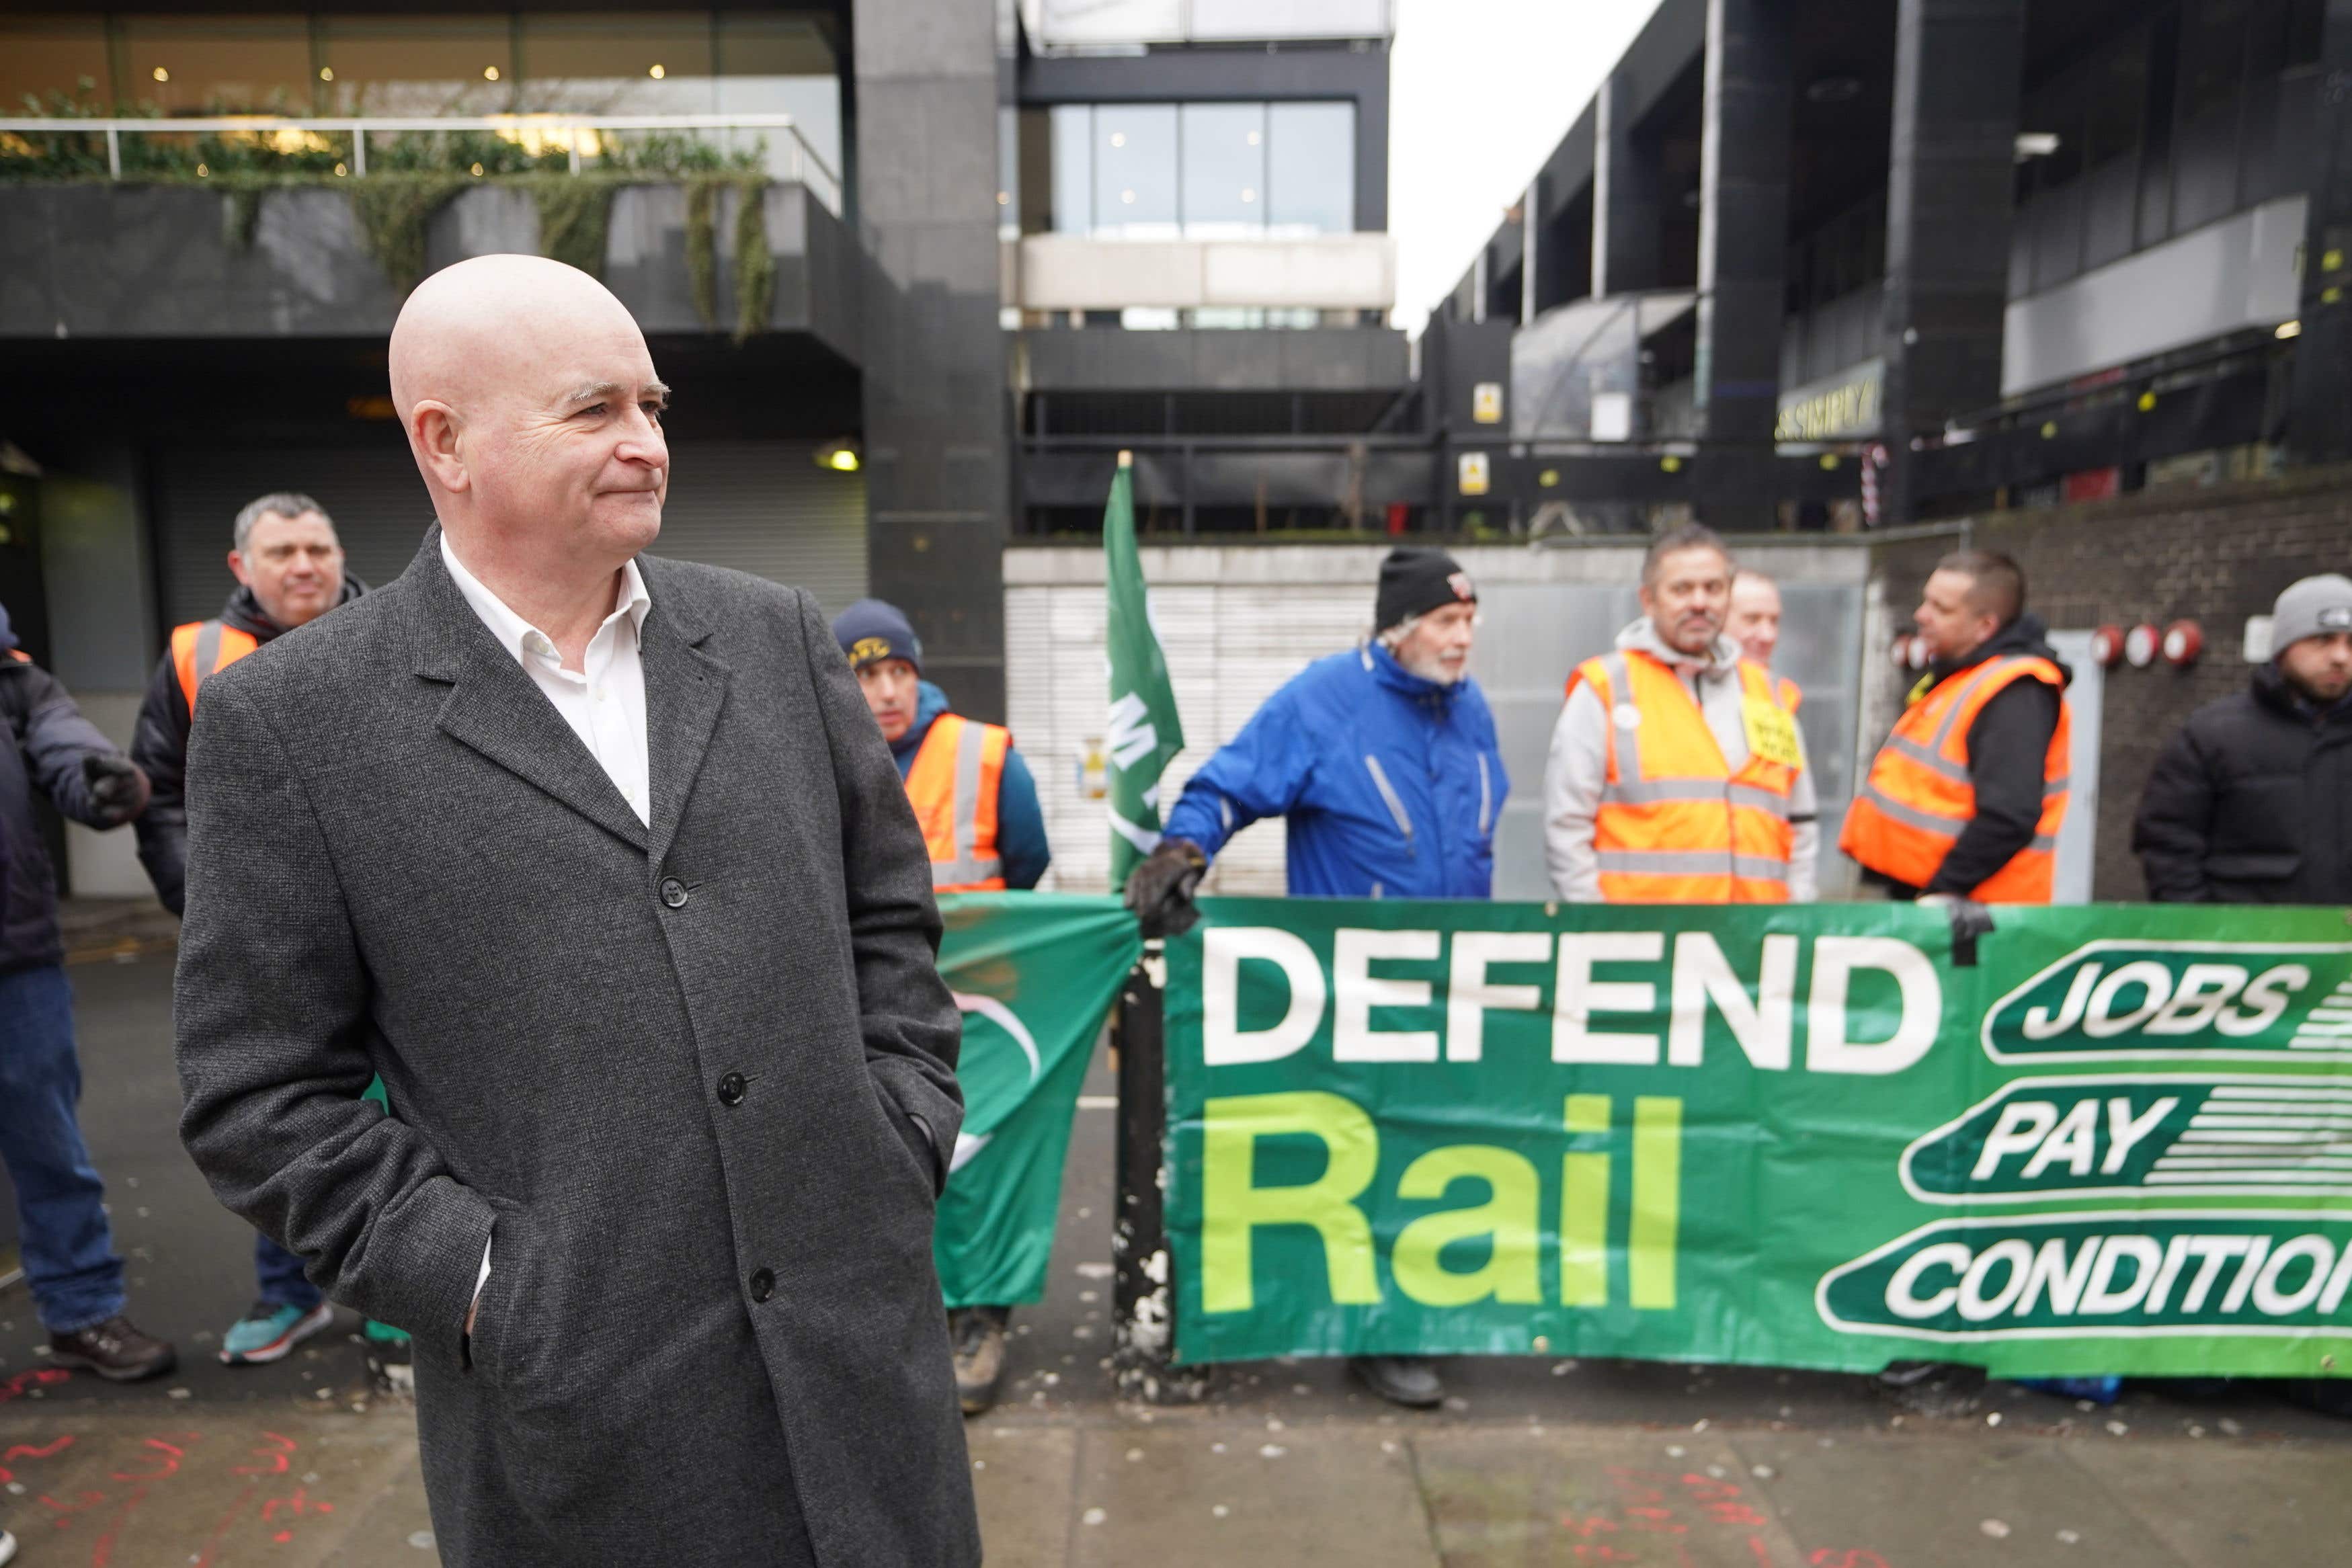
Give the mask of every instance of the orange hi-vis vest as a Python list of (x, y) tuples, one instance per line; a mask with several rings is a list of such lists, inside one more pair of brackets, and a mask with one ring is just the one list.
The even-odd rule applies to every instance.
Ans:
[[(1570, 695), (1580, 682), (1591, 685), (1609, 716), (1606, 783), (1595, 815), (1594, 841), (1601, 889), (1607, 903), (1786, 903), (1794, 831), (1790, 821), (1790, 798), (1800, 768), (1754, 753), (1734, 772), (1697, 702), (1669, 666), (1643, 653), (1621, 651), (1584, 663), (1570, 679)], [(1748, 661), (1738, 666), (1745, 700), (1794, 721), (1769, 675)]]
[(1792, 680), (1786, 677), (1778, 677), (1777, 686), (1781, 705), (1792, 716), (1801, 707), (1802, 695), (1801, 687)]
[(260, 643), (251, 634), (216, 619), (178, 626), (172, 634), (171, 648), (178, 681), (192, 714), (201, 682), (256, 650)]
[(931, 723), (905, 781), (932, 864), (934, 892), (1001, 891), (1006, 887), (997, 845), (999, 798), (1003, 765), (1013, 739), (1005, 728), (943, 712)]
[(1980, 903), (2048, 904), (2053, 895), (2056, 841), (2067, 804), (2072, 719), (2063, 695), (2065, 676), (2053, 663), (2036, 656), (2000, 656), (1945, 678), (1910, 705), (1878, 754), (1848, 813), (1840, 847), (1861, 865), (1909, 887), (1925, 887), (1933, 879), (1964, 827), (1974, 816), (1975, 794), (1968, 766), (1967, 737), (1973, 721), (1991, 698), (2020, 679), (2039, 680), (2062, 693), (2059, 719), (2045, 755), (2042, 810), (2032, 842), (1968, 896)]

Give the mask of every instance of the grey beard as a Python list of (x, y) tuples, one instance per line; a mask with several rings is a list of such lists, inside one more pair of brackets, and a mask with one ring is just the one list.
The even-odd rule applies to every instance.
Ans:
[(1449, 666), (1438, 658), (1406, 658), (1400, 656), (1399, 663), (1411, 674), (1441, 685), (1458, 684), (1468, 673), (1466, 660), (1457, 665)]

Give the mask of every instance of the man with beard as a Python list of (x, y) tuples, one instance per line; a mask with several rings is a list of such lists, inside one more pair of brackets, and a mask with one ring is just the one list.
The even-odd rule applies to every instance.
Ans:
[(1964, 551), (1946, 557), (1928, 580), (1915, 618), (1931, 663), (1849, 810), (1840, 844), (1890, 896), (1994, 904), (2049, 904), (2053, 894), (2056, 840), (2066, 807), (2071, 727), (2063, 693), (2072, 675), (2048, 645), (2042, 622), (2027, 611), (2025, 576), (2013, 559), (1993, 552)]
[(2171, 903), (2352, 904), (2352, 579), (2326, 574), (2301, 580), (2279, 595), (2273, 617), (2273, 658), (2255, 669), (2248, 689), (2198, 708), (2160, 755), (2145, 789), (2134, 837), (2152, 901)]
[[(1287, 683), (1187, 783), (1155, 851), (1129, 876), (1126, 898), (1151, 935), (1180, 933), (1192, 924), (1192, 895), (1210, 861), (1234, 834), (1264, 817), (1286, 819), (1287, 890), (1292, 896), (1485, 899), (1491, 896), (1494, 834), (1508, 789), (1490, 709), (1468, 669), (1477, 620), (1477, 592), (1469, 576), (1442, 550), (1397, 549), (1382, 563), (1376, 601), (1374, 636), (1360, 647), (1320, 659)], [(1416, 1408), (1441, 1404), (1444, 1387), (1427, 1357), (1369, 1356), (1353, 1359), (1355, 1373), (1383, 1399)]]
[[(153, 783), (151, 803), (135, 825), (140, 855), (162, 901), (175, 915), (184, 913), (186, 824), (184, 781), (188, 741), (198, 692), (208, 678), (271, 641), (365, 593), (365, 584), (347, 573), (337, 530), (320, 504), (303, 494), (278, 491), (249, 502), (235, 517), (227, 565), (239, 585), (217, 618), (175, 627), (139, 714), (131, 756)], [(331, 1323), (332, 1312), (296, 1256), (257, 1231), (255, 1239), (257, 1302), (224, 1333), (220, 1356), (226, 1365), (258, 1364), (278, 1360)]]
[(1571, 902), (1691, 904), (1810, 902), (1816, 895), (1817, 810), (1813, 785), (1790, 696), (1724, 632), (1735, 568), (1727, 545), (1714, 531), (1692, 523), (1658, 538), (1645, 558), (1640, 596), (1643, 615), (1619, 632), (1613, 653), (1586, 662), (1572, 674), (1549, 755), (1545, 789), (1545, 845), (1548, 868), (1559, 896)]

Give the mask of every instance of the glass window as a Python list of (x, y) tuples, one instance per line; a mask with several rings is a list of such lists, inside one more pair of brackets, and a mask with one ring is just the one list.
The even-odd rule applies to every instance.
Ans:
[(122, 22), (128, 98), (170, 115), (252, 112), (302, 114), (313, 110), (313, 71), (308, 19), (300, 16), (194, 18), (131, 16)]
[[(715, 113), (789, 113), (814, 156), (838, 179), (844, 171), (838, 67), (832, 49), (813, 23), (802, 18), (721, 13), (717, 16)], [(769, 166), (781, 175), (788, 172), (783, 152), (772, 143)]]
[(0, 20), (0, 115), (49, 114), (58, 107), (55, 98), (99, 110), (110, 110), (113, 99), (103, 26), (100, 21), (58, 17), (21, 20)]
[(1058, 234), (1088, 235), (1093, 230), (1092, 112), (1090, 106), (1063, 106), (1051, 109), (1052, 229)]
[(333, 113), (402, 117), (500, 112), (509, 107), (516, 85), (510, 25), (504, 18), (426, 16), (419, 17), (331, 17), (320, 23), (320, 55), (324, 106)]
[(1094, 233), (1132, 238), (1174, 238), (1180, 233), (1176, 107), (1172, 105), (1096, 105), (1093, 119), (1094, 193)]
[(589, 17), (525, 15), (520, 21), (520, 83), (517, 106), (522, 112), (566, 112), (607, 115), (715, 113), (717, 99), (713, 29), (708, 14), (624, 15)]
[(1354, 105), (1348, 103), (1275, 103), (1268, 107), (1268, 162), (1265, 196), (1269, 232), (1276, 236), (1352, 232), (1355, 225)]
[(1260, 235), (1265, 228), (1266, 110), (1264, 104), (1185, 104), (1181, 112), (1182, 224), (1186, 238), (1207, 239)]

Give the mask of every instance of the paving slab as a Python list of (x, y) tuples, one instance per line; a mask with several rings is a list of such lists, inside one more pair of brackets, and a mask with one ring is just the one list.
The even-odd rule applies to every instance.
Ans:
[[(1297, 1434), (1280, 1422), (1156, 1424), (1151, 1427), (1094, 1425), (1081, 1430), (1070, 1568), (1179, 1568), (1280, 1564), (1286, 1568), (1439, 1568), (1407, 1444), (1377, 1427), (1326, 1427)], [(1025, 1559), (1000, 1554), (992, 1543), (991, 1563), (1025, 1565)]]
[[(1753, 1483), (1794, 1538), (1809, 1568), (2181, 1568), (2185, 1562), (2134, 1511), (2074, 1460), (2074, 1454), (2113, 1440), (2106, 1437), (2003, 1437), (1981, 1431), (1965, 1436), (1876, 1436), (1862, 1441), (1833, 1436), (1743, 1433), (1731, 1439)], [(2227, 1483), (2211, 1476), (2161, 1502), (2168, 1511), (2197, 1510)]]
[[(151, 1410), (61, 1409), (0, 1420), (0, 1518), (24, 1541), (26, 1564), (192, 1564), (198, 1568), (308, 1568), (314, 1564), (430, 1563), (436, 1559), (416, 1472), (415, 1424), (404, 1411), (328, 1418), (298, 1411), (257, 1415), (248, 1409), (163, 1405)], [(425, 1536), (422, 1550), (410, 1542), (420, 1530)]]
[(2181, 1559), (2200, 1568), (2336, 1568), (2352, 1559), (2352, 1468), (2342, 1447), (2208, 1439), (2154, 1443), (2090, 1442), (2068, 1446), (2070, 1459), (2134, 1513)]
[(1624, 1568), (1801, 1568), (1794, 1544), (1749, 1480), (1733, 1448), (1718, 1439), (1637, 1430), (1570, 1430), (1532, 1426), (1421, 1429), (1410, 1438), (1446, 1568), (1530, 1568), (1607, 1563)]
[(1023, 1424), (995, 1419), (969, 1423), (967, 1434), (982, 1539), (989, 1562), (1028, 1568), (1062, 1568), (1068, 1563), (1080, 1433), (1073, 1427)]

